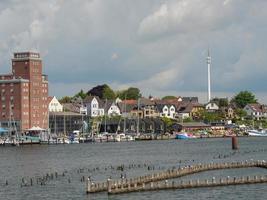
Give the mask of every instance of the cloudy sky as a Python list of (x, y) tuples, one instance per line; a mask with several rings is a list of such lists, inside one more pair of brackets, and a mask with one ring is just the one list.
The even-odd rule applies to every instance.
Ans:
[(267, 0), (261, 0), (103, 0), (0, 0), (0, 73), (6, 73), (10, 72), (12, 52), (19, 51), (35, 50), (41, 53), (44, 64), (44, 73), (48, 74), (50, 83), (50, 95), (62, 96), (67, 95), (72, 95), (81, 89), (87, 90), (98, 84), (108, 83), (113, 89), (122, 89), (130, 86), (139, 87), (144, 95), (162, 96), (167, 95), (198, 95), (202, 101), (206, 101), (207, 76), (206, 57), (208, 48), (210, 48), (212, 57), (212, 96), (230, 96), (242, 90), (249, 90), (256, 94), (261, 101), (267, 102), (267, 77), (267, 21)]

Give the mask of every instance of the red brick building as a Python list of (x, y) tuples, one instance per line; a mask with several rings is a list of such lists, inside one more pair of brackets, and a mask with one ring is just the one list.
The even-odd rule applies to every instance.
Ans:
[(48, 129), (48, 105), (47, 101), (48, 95), (48, 83), (47, 76), (42, 74), (42, 61), (39, 53), (27, 52), (22, 52), (18, 53), (14, 53), (14, 57), (12, 60), (12, 73), (5, 75), (0, 75), (0, 125), (3, 127), (10, 127), (10, 124), (16, 124), (16, 128), (21, 131), (24, 131), (34, 126), (38, 126), (45, 129)]

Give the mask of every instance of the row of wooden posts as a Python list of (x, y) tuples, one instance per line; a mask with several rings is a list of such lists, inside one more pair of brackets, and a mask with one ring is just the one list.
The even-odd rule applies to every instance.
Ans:
[[(202, 182), (198, 180), (192, 181), (188, 183), (182, 183), (184, 182), (178, 184), (173, 181), (170, 185), (168, 179), (178, 178), (184, 176), (205, 171), (214, 170), (228, 169), (239, 168), (249, 168), (254, 167), (267, 168), (267, 163), (264, 161), (245, 161), (243, 162), (219, 163), (202, 164), (198, 164), (193, 166), (187, 166), (176, 169), (169, 170), (151, 174), (138, 177), (134, 178), (126, 179), (114, 180), (108, 179), (107, 181), (100, 183), (93, 183), (88, 177), (86, 188), (88, 193), (94, 193), (107, 191), (110, 194), (114, 194), (121, 193), (138, 191), (155, 190), (164, 189), (187, 188), (197, 187), (214, 186), (226, 185), (241, 184), (247, 184), (256, 183), (267, 182), (267, 177), (263, 176), (260, 178), (254, 176), (254, 179), (241, 177), (242, 178), (236, 178), (230, 179), (229, 176), (225, 182), (222, 178), (219, 182), (211, 181), (213, 182), (205, 181), (207, 182)], [(154, 182), (165, 181), (165, 183), (156, 183)]]

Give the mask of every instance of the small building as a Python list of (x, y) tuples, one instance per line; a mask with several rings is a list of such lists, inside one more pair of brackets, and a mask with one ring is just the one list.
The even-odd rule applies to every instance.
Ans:
[(86, 123), (88, 126), (89, 118), (88, 116), (77, 113), (71, 112), (50, 112), (49, 115), (49, 125), (50, 131), (52, 134), (63, 135), (68, 135), (74, 131), (75, 130), (81, 130), (85, 131), (87, 130), (83, 130)]
[(187, 118), (192, 117), (193, 119), (198, 118), (199, 113), (204, 110), (204, 106), (202, 104), (198, 103), (194, 103), (190, 102), (191, 103), (181, 103), (183, 104), (179, 105), (178, 110), (178, 116), (183, 119)]
[(108, 116), (120, 116), (121, 114), (120, 108), (118, 106), (114, 101), (107, 101), (107, 105), (105, 114), (106, 112)]
[(244, 107), (244, 110), (247, 114), (248, 118), (259, 120), (265, 118), (267, 118), (267, 107), (258, 103), (254, 103), (256, 104), (249, 104)]
[(95, 117), (104, 116), (105, 112), (104, 108), (105, 106), (104, 107), (104, 102), (102, 102), (100, 98), (96, 96), (87, 96), (84, 100), (84, 102), (83, 102), (87, 109), (87, 115), (91, 117)]
[(209, 112), (215, 112), (219, 110), (219, 106), (214, 102), (210, 101), (212, 102), (208, 102), (210, 103), (206, 104), (205, 109)]
[(206, 130), (211, 128), (211, 126), (207, 124), (200, 122), (188, 122), (184, 123), (179, 123), (175, 124), (173, 128), (178, 131), (182, 131), (180, 130), (187, 131), (191, 131)]
[(157, 104), (157, 107), (160, 117), (165, 117), (173, 119), (176, 117), (176, 109), (175, 105), (167, 104)]
[(48, 97), (48, 101), (49, 103), (48, 108), (49, 106), (49, 112), (63, 112), (63, 107), (60, 102), (59, 102), (55, 96), (53, 97)]

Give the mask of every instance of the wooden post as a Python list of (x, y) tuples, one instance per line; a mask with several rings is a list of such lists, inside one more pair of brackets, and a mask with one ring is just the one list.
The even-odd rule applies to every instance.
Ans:
[(108, 193), (111, 193), (112, 190), (111, 179), (109, 179), (108, 177), (107, 182)]
[(238, 148), (238, 143), (237, 138), (238, 137), (234, 136), (232, 138), (232, 148), (233, 150), (237, 150)]

